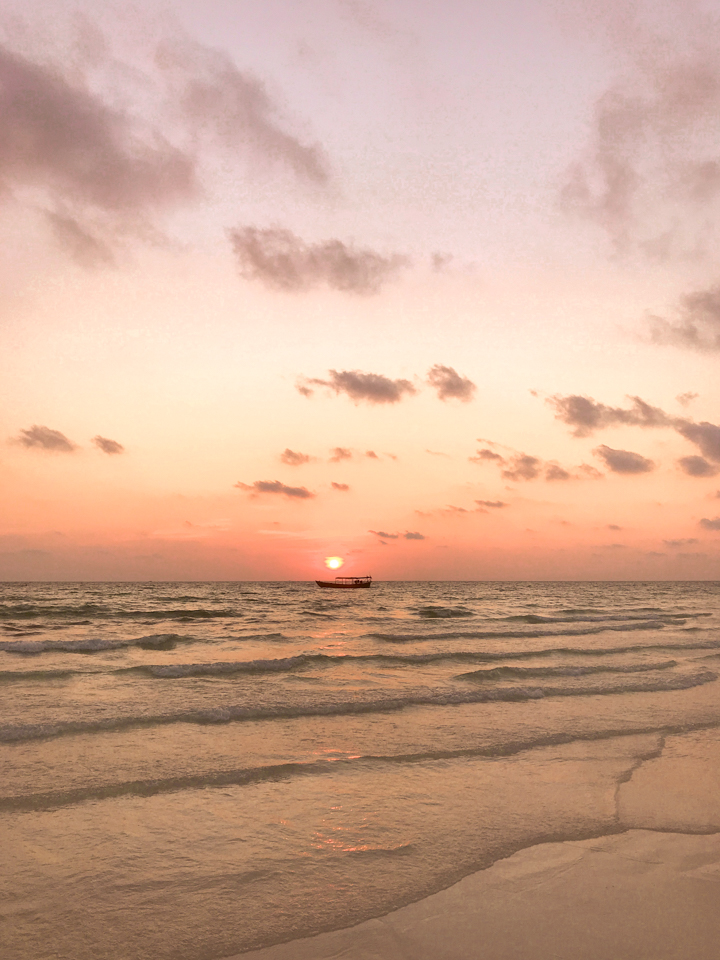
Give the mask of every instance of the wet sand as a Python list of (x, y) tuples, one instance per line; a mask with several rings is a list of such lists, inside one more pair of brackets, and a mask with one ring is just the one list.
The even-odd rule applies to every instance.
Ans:
[(716, 960), (720, 954), (720, 731), (714, 728), (665, 738), (660, 756), (639, 764), (628, 781), (617, 788), (618, 833), (589, 840), (550, 842), (522, 850), (426, 899), (354, 927), (243, 954), (243, 960), (470, 960), (670, 960)]

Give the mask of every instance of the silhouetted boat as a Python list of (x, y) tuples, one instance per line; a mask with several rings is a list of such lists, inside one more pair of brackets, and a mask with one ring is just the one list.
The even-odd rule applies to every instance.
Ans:
[(315, 580), (316, 584), (322, 588), (349, 589), (369, 588), (372, 583), (372, 577), (368, 575), (360, 577), (336, 577), (334, 581), (325, 581)]

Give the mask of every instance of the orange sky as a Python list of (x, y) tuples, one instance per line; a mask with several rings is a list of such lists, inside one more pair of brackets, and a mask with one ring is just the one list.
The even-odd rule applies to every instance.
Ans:
[(326, 556), (344, 557), (342, 572), (386, 579), (720, 579), (720, 282), (716, 273), (720, 184), (720, 18), (702, 5), (616, 3), (589, 18), (585, 2), (468, 2), (340, 0), (147, 3), (142, 9), (40, 0), (30, 13), (14, 0), (0, 24), (0, 99), (6, 122), (0, 141), (1, 231), (0, 578), (5, 579), (313, 579), (326, 573)]

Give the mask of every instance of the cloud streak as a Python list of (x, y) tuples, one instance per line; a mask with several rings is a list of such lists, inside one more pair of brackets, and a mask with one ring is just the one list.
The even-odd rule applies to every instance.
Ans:
[(264, 228), (245, 226), (229, 230), (230, 240), (242, 278), (260, 281), (270, 288), (287, 292), (301, 292), (322, 285), (346, 293), (361, 295), (375, 294), (408, 262), (400, 255), (383, 256), (374, 251), (353, 246), (336, 239), (318, 243), (307, 243), (289, 230), (278, 227)]
[(235, 485), (236, 488), (247, 491), (254, 497), (265, 494), (283, 496), (289, 499), (304, 500), (313, 498), (317, 495), (304, 487), (295, 487), (286, 485), (276, 479), (275, 481), (256, 481), (250, 485), (239, 481)]
[(412, 383), (405, 379), (391, 379), (383, 375), (358, 371), (343, 371), (329, 370), (329, 379), (309, 378), (301, 378), (296, 386), (299, 392), (306, 396), (311, 396), (315, 387), (320, 386), (328, 388), (338, 394), (344, 394), (357, 404), (363, 402), (374, 404), (392, 404), (400, 402), (405, 396), (412, 396), (417, 392)]

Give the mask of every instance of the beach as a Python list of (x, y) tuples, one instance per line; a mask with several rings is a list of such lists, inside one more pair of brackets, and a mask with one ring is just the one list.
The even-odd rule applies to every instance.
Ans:
[(326, 596), (310, 584), (3, 584), (0, 683), (0, 838), (4, 859), (1, 909), (4, 956), (11, 960), (140, 960), (148, 955), (169, 960), (376, 958), (548, 957), (710, 958), (718, 941), (720, 794), (720, 590), (717, 584), (439, 583), (378, 584), (361, 596)]
[(473, 957), (496, 960), (530, 957), (539, 960), (650, 958), (657, 960), (713, 960), (717, 957), (720, 929), (720, 731), (714, 729), (688, 736), (668, 736), (653, 759), (644, 761), (618, 789), (618, 833), (580, 841), (551, 842), (527, 848), (429, 898), (357, 927), (242, 955), (247, 960), (411, 960), (462, 960)]

